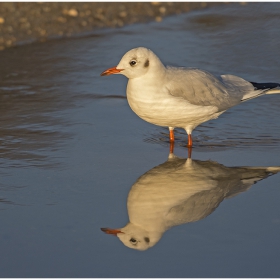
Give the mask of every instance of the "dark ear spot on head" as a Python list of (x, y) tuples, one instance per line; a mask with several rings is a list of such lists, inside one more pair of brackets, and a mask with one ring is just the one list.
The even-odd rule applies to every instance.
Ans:
[(144, 239), (148, 244), (150, 241), (151, 240), (147, 237), (145, 237)]
[(149, 65), (149, 60), (147, 59), (144, 65), (144, 67), (148, 67)]

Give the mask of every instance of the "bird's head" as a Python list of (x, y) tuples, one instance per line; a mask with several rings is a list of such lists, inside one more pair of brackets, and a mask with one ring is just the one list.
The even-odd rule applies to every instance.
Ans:
[(126, 53), (122, 58), (117, 66), (108, 69), (101, 73), (101, 76), (105, 76), (113, 74), (121, 74), (125, 76), (130, 79), (137, 78), (142, 76), (146, 74), (152, 69), (159, 67), (164, 67), (158, 57), (150, 50), (146, 48), (142, 47), (138, 47), (131, 50)]
[(122, 241), (124, 245), (130, 248), (142, 251), (146, 250), (153, 246), (158, 242), (161, 237), (163, 233), (159, 232), (149, 232), (146, 230), (140, 227), (130, 223), (128, 223), (124, 228), (118, 229), (101, 228), (102, 231), (108, 234), (111, 234), (116, 236)]

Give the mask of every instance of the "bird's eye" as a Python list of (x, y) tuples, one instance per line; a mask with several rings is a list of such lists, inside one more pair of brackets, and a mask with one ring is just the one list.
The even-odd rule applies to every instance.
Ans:
[(137, 62), (134, 60), (132, 60), (128, 63), (132, 66), (135, 66)]
[(130, 241), (133, 245), (136, 245), (137, 244), (137, 240), (133, 238), (131, 238)]

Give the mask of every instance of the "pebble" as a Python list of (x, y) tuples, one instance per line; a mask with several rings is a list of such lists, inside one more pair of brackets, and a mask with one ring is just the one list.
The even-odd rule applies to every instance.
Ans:
[(161, 22), (162, 21), (162, 17), (158, 16), (154, 19), (158, 22)]
[(67, 21), (67, 19), (63, 17), (58, 17), (57, 20), (58, 21), (62, 23), (66, 23)]
[(62, 13), (65, 15), (67, 15), (73, 17), (77, 17), (78, 15), (78, 11), (75, 9), (68, 9), (70, 10), (66, 9), (63, 9)]
[(12, 40), (6, 40), (6, 42), (5, 42), (7, 46), (11, 46), (13, 42)]
[(42, 29), (39, 31), (41, 36), (45, 36), (47, 32), (45, 31), (47, 30)]
[(164, 14), (166, 12), (166, 8), (162, 6), (162, 7), (159, 8), (160, 13)]
[(50, 12), (51, 11), (50, 7), (44, 7), (43, 10), (45, 12)]
[(127, 16), (127, 12), (125, 11), (121, 11), (119, 14), (119, 16), (124, 18), (125, 17)]
[(13, 30), (14, 30), (12, 26), (9, 26), (8, 25), (7, 30), (9, 33), (13, 32)]
[(0, 24), (3, 24), (5, 21), (6, 20), (2, 17), (0, 17)]
[(25, 22), (21, 24), (21, 28), (25, 29), (29, 29), (31, 25), (30, 24), (29, 22)]
[(103, 9), (101, 8), (99, 8), (95, 11), (99, 14), (103, 13)]
[(78, 11), (75, 9), (71, 9), (68, 11), (68, 15), (73, 17), (77, 17), (78, 15)]
[(101, 20), (101, 21), (105, 20), (105, 18), (102, 14), (98, 14), (94, 16), (95, 18)]
[(20, 17), (19, 22), (23, 23), (27, 22), (27, 18), (21, 18)]

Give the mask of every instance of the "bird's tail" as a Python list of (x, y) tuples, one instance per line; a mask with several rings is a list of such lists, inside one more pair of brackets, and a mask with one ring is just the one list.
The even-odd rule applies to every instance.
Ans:
[(255, 90), (265, 90), (264, 94), (280, 94), (280, 84), (278, 83), (261, 83), (249, 82), (254, 86)]
[(279, 167), (275, 166), (277, 167), (268, 167), (267, 170), (268, 172), (275, 173), (275, 174), (279, 172), (280, 171), (280, 167), (278, 166)]
[(280, 84), (278, 83), (261, 83), (249, 82), (254, 88), (254, 90), (249, 92), (244, 95), (241, 101), (246, 101), (259, 96), (266, 94), (280, 94)]
[(277, 88), (269, 90), (266, 92), (264, 93), (267, 94), (280, 94), (280, 87)]
[(244, 166), (243, 168), (247, 168), (251, 170), (264, 170), (266, 172), (273, 174), (278, 174), (276, 173), (280, 172), (280, 166), (275, 166), (267, 167), (259, 166), (255, 167), (249, 166), (248, 167)]

